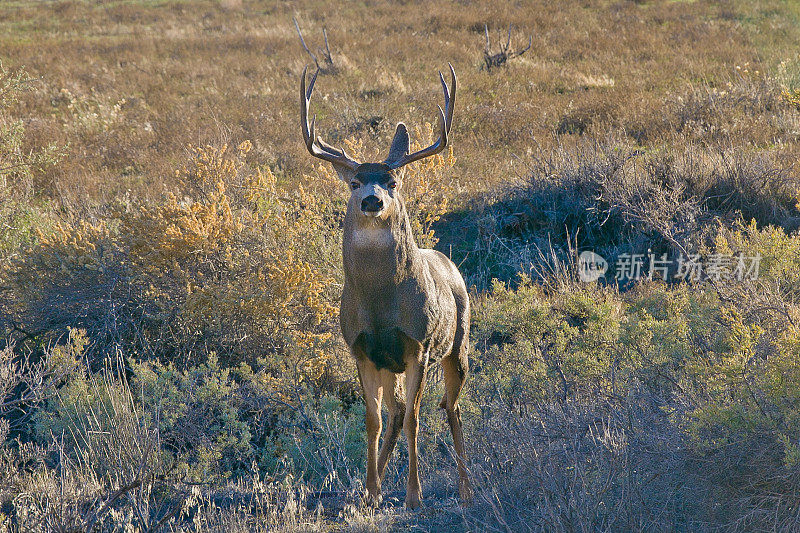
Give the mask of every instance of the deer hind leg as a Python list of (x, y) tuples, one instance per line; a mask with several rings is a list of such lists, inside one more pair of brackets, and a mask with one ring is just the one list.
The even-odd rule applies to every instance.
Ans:
[(459, 357), (460, 353), (454, 353), (442, 359), (442, 363), (445, 385), (445, 394), (439, 406), (445, 410), (453, 438), (459, 479), (458, 483), (459, 495), (463, 505), (472, 501), (473, 494), (466, 467), (467, 460), (458, 399), (467, 377), (466, 357)]
[[(407, 352), (406, 362), (406, 410), (404, 420), (404, 431), (408, 442), (409, 464), (409, 470), (405, 503), (407, 508), (414, 509), (419, 507), (422, 497), (422, 493), (418, 469), (418, 460), (417, 437), (419, 425), (419, 414), (424, 386), (428, 355), (416, 350), (415, 354)], [(420, 344), (419, 349), (423, 349)]]
[(380, 504), (381, 498), (380, 478), (378, 474), (377, 459), (378, 444), (381, 430), (381, 406), (383, 389), (380, 377), (380, 373), (373, 363), (364, 357), (358, 360), (357, 366), (362, 388), (366, 409), (367, 455), (367, 476), (366, 485), (368, 503), (376, 506)]
[(386, 370), (382, 370), (381, 375), (384, 397), (388, 412), (388, 423), (380, 450), (377, 467), (380, 482), (383, 482), (387, 464), (393, 452), (403, 426), (406, 407), (404, 394), (403, 375)]

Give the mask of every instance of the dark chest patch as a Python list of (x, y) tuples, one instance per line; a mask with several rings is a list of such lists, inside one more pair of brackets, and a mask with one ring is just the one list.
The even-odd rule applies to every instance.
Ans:
[(355, 352), (361, 357), (366, 357), (374, 363), (379, 370), (384, 368), (396, 373), (401, 373), (405, 371), (404, 355), (406, 346), (405, 338), (400, 329), (395, 327), (381, 330), (375, 333), (363, 332), (357, 337), (353, 347)]

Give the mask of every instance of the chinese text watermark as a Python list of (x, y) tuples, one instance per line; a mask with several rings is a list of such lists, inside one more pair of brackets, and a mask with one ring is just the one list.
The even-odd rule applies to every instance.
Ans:
[[(697, 282), (706, 279), (717, 281), (726, 280), (758, 280), (761, 257), (760, 253), (752, 256), (728, 254), (713, 254), (705, 256), (694, 254), (670, 259), (666, 253), (658, 255), (652, 253), (642, 254), (625, 253), (618, 256), (613, 266), (613, 278), (622, 282), (659, 279)], [(609, 270), (609, 265), (605, 258), (591, 251), (580, 252), (578, 260), (579, 277), (582, 282), (592, 282), (604, 277)]]

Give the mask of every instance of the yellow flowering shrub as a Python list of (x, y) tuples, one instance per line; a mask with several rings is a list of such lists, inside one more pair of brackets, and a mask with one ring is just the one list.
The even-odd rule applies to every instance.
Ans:
[(787, 88), (782, 90), (781, 95), (784, 100), (790, 105), (796, 109), (800, 111), (800, 90), (796, 89), (789, 89)]
[[(9, 281), (14, 288), (13, 313), (22, 329), (55, 339), (69, 327), (84, 328), (92, 342), (86, 351), (90, 356), (130, 349), (140, 357), (161, 359), (183, 365), (202, 364), (213, 351), (224, 368), (245, 362), (278, 380), (291, 365), (293, 380), (340, 380), (348, 364), (338, 336), (338, 300), (341, 289), (341, 227), (346, 208), (346, 189), (329, 166), (322, 164), (291, 188), (282, 188), (270, 168), (251, 168), (246, 162), (251, 143), (246, 141), (235, 147), (213, 146), (190, 147), (190, 158), (175, 171), (179, 188), (155, 203), (117, 201), (100, 220), (58, 224), (54, 230), (39, 232), (39, 242), (10, 269)], [(405, 183), (409, 214), (420, 246), (429, 247), (437, 242), (431, 227), (447, 209), (448, 186), (444, 177), (455, 161), (451, 152), (408, 166)], [(416, 136), (425, 144), (433, 141), (434, 129), (428, 124)], [(350, 150), (359, 157), (361, 145), (350, 141)]]
[[(448, 210), (448, 199), (454, 196), (450, 186), (453, 181), (446, 181), (455, 162), (452, 145), (445, 152), (412, 164), (406, 169), (405, 188), (405, 194), (409, 216), (419, 246), (425, 248), (432, 248), (437, 244), (438, 240), (434, 233), (433, 226)], [(433, 143), (437, 134), (430, 123), (425, 123), (422, 128), (417, 128), (414, 138), (420, 140), (413, 143), (411, 150), (413, 152)]]
[[(325, 198), (302, 189), (288, 195), (277, 189), (275, 177), (269, 169), (248, 169), (244, 160), (251, 146), (247, 141), (236, 148), (192, 147), (193, 157), (177, 171), (182, 187), (181, 195), (171, 193), (158, 205), (117, 204), (106, 222), (59, 225), (53, 233), (40, 235), (40, 244), (15, 271), (15, 283), (23, 288), (24, 302), (39, 302), (50, 314), (70, 311), (62, 305), (65, 299), (75, 302), (94, 323), (94, 330), (112, 320), (128, 324), (116, 340), (125, 345), (132, 333), (141, 341), (157, 341), (161, 355), (200, 355), (214, 349), (227, 364), (285, 350), (287, 345), (300, 339), (307, 345), (329, 344), (337, 313), (335, 298), (336, 259), (314, 264), (307, 250), (311, 219), (319, 217), (318, 206)], [(86, 300), (103, 298), (119, 314), (109, 317), (110, 307)], [(329, 239), (335, 227), (313, 228), (324, 233), (318, 240)], [(64, 324), (75, 317), (63, 316)], [(38, 315), (35, 305), (28, 309)]]

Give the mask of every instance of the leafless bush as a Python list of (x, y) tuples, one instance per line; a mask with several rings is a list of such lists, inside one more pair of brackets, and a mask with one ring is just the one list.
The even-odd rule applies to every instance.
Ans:
[(19, 470), (8, 480), (12, 496), (15, 520), (21, 529), (35, 531), (89, 531), (127, 524), (146, 530), (157, 527), (177, 513), (181, 505), (172, 488), (166, 481), (169, 465), (164, 463), (157, 426), (152, 418), (144, 416), (137, 408), (124, 378), (108, 367), (104, 373), (88, 376), (86, 398), (72, 419), (61, 425), (59, 433), (50, 433), (49, 441), (40, 448), (30, 445), (17, 451), (5, 468)]
[(592, 249), (612, 262), (620, 253), (669, 253), (674, 255), (695, 252), (710, 239), (718, 224), (728, 227), (741, 219), (793, 229), (800, 223), (794, 197), (798, 183), (792, 171), (765, 155), (743, 153), (734, 149), (691, 148), (681, 153), (670, 151), (646, 155), (613, 136), (602, 142), (582, 142), (572, 149), (560, 144), (552, 150), (541, 150), (527, 161), (528, 174), (503, 196), (473, 208), (479, 213), (474, 218), (478, 236), (472, 250), (465, 250), (467, 271), (474, 273), (470, 281), (482, 289), (491, 277), (510, 279), (517, 271), (530, 272), (532, 267), (556, 253), (560, 261), (569, 260), (571, 247), (577, 250)]
[(797, 467), (787, 468), (784, 462), (784, 447), (769, 435), (764, 434), (759, 437), (740, 440), (726, 447), (717, 453), (698, 462), (704, 482), (716, 506), (708, 518), (728, 531), (737, 532), (762, 531), (796, 531), (800, 525), (798, 514), (800, 500), (797, 496), (800, 489), (800, 472)]
[[(308, 54), (314, 63), (318, 72), (335, 73), (337, 70), (334, 64), (328, 40), (327, 30), (323, 27), (324, 48), (321, 47), (317, 49), (317, 54), (312, 53), (306, 44), (296, 18), (294, 16), (292, 19), (301, 44), (306, 53)], [(322, 57), (322, 65), (320, 65), (319, 57)]]
[(577, 248), (593, 247), (598, 253), (610, 255), (627, 239), (636, 237), (619, 214), (611, 208), (601, 196), (607, 184), (624, 175), (631, 159), (637, 155), (634, 151), (611, 142), (584, 144), (574, 151), (561, 146), (553, 150), (542, 150), (528, 161), (528, 176), (515, 184), (510, 193), (477, 208), (481, 213), (477, 218), (478, 238), (465, 263), (467, 272), (474, 269), (484, 279), (470, 279), (482, 290), (491, 278), (510, 279), (516, 272), (529, 270), (531, 264), (554, 249), (561, 250), (570, 242)]
[(289, 474), (261, 479), (257, 469), (228, 483), (188, 482), (172, 451), (166, 446), (159, 429), (159, 411), (150, 409), (132, 390), (124, 376), (115, 370), (121, 364), (109, 362), (100, 373), (71, 378), (78, 381), (71, 387), (83, 392), (84, 398), (73, 398), (68, 391), (54, 405), (53, 418), (38, 425), (50, 435), (40, 444), (9, 443), (0, 447), (0, 503), (12, 510), (13, 524), (21, 530), (49, 532), (108, 531), (197, 531), (198, 527), (205, 531), (322, 531), (323, 506), (310, 504), (311, 488)]
[(252, 478), (233, 483), (223, 489), (205, 490), (200, 486), (194, 486), (183, 503), (179, 515), (168, 523), (165, 530), (172, 532), (206, 531), (224, 533), (267, 532), (315, 532), (324, 530), (323, 515), (324, 509), (319, 506), (311, 511), (307, 509), (309, 492), (300, 485), (298, 491), (290, 479), (279, 482), (263, 480), (256, 474)]
[(55, 345), (46, 350), (39, 356), (16, 354), (14, 344), (8, 343), (0, 352), (0, 417), (3, 421), (3, 427), (0, 427), (0, 446), (5, 442), (5, 432), (26, 422), (34, 409), (56, 393), (57, 389), (81, 363), (81, 356), (86, 339), (82, 332), (72, 330), (66, 345)]
[(486, 531), (610, 531), (632, 530), (670, 531), (682, 524), (693, 523), (692, 530), (703, 529), (695, 520), (702, 505), (701, 487), (692, 485), (689, 456), (683, 451), (682, 437), (665, 419), (655, 406), (642, 399), (623, 404), (573, 402), (527, 406), (525, 412), (511, 411), (500, 405), (493, 406), (491, 417), (476, 421), (473, 439), (473, 472), (476, 482), (476, 508), (465, 511), (464, 518), (472, 529)]

